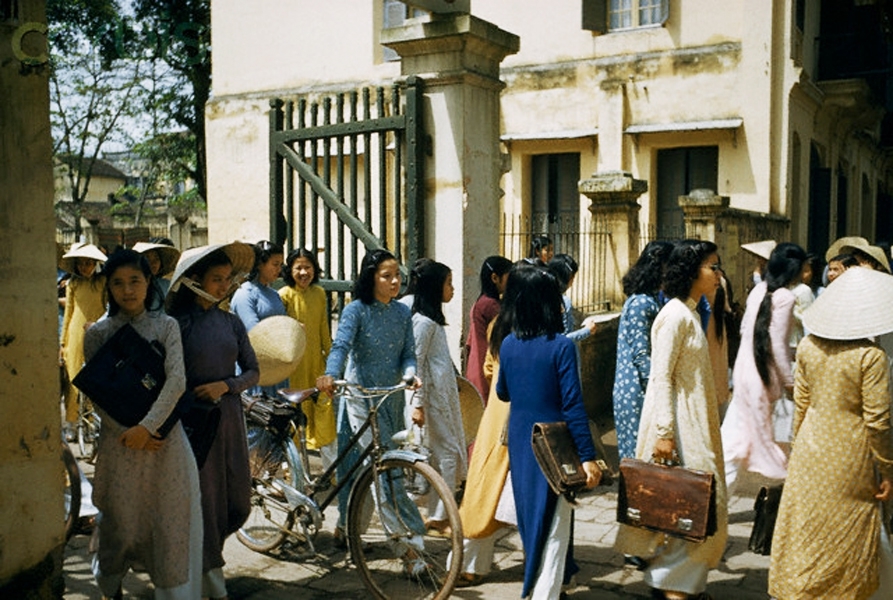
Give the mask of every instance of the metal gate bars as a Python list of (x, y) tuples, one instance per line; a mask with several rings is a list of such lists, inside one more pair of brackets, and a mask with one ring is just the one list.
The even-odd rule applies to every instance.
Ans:
[(270, 238), (291, 248), (306, 248), (317, 252), (326, 278), (322, 283), (327, 290), (340, 292), (341, 301), (359, 269), (360, 245), (368, 249), (387, 247), (405, 265), (411, 265), (424, 247), (423, 230), (423, 172), (425, 145), (421, 114), (423, 81), (417, 77), (410, 77), (404, 82), (396, 83), (387, 90), (383, 87), (353, 91), (323, 96), (309, 94), (291, 100), (275, 99), (270, 102)]

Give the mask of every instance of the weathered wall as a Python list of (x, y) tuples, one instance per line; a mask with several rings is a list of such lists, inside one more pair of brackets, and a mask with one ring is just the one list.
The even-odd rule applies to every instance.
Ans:
[(45, 36), (38, 31), (23, 36), (23, 54), (14, 56), (12, 40), (17, 29), (27, 23), (45, 23), (43, 0), (22, 0), (11, 4), (18, 7), (18, 18), (4, 20), (0, 14), (0, 209), (0, 316), (0, 481), (4, 482), (0, 499), (0, 598), (49, 598), (62, 596), (61, 566), (63, 523), (62, 471), (57, 354), (58, 356), (53, 201), (53, 178), (49, 121), (48, 81), (46, 68), (23, 69), (22, 57), (38, 57), (46, 52)]

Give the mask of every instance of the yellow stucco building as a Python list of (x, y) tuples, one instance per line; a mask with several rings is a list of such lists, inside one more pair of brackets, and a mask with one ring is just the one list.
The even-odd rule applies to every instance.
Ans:
[[(491, 198), (464, 194), (461, 211), (476, 203), (494, 203), (499, 216), (462, 223), (467, 235), (492, 237), (490, 248), (516, 258), (526, 253), (526, 241), (531, 233), (547, 233), (601, 279), (586, 284), (598, 292), (578, 292), (579, 304), (590, 309), (618, 306), (618, 282), (630, 259), (617, 255), (617, 241), (628, 234), (633, 257), (646, 239), (707, 235), (718, 241), (726, 268), (740, 291), (748, 264), (737, 245), (765, 237), (792, 240), (819, 254), (839, 235), (860, 234), (872, 240), (893, 239), (893, 214), (886, 120), (887, 46), (880, 27), (882, 13), (875, 2), (783, 0), (558, 0), (546, 3), (531, 0), (419, 1), (412, 8), (397, 0), (245, 3), (234, 0), (216, 0), (211, 9), (214, 38), (214, 97), (207, 109), (209, 160), (209, 227), (212, 240), (265, 238), (270, 234), (269, 99), (319, 96), (399, 81), (414, 73), (425, 80), (463, 69), (465, 83), (487, 69), (467, 58), (477, 50), (473, 39), (437, 46), (446, 22), (457, 23), (457, 13), (430, 15), (419, 8), (471, 9), (471, 23), (484, 22), (518, 43), (497, 41), (498, 53), (479, 52), (498, 66), (498, 75), (487, 83), (498, 92), (497, 122), (466, 133), (466, 143), (486, 143), (496, 126), (501, 177)], [(614, 171), (645, 182), (647, 190), (637, 197), (638, 228), (605, 231), (592, 198), (580, 193), (579, 181)], [(462, 121), (481, 119), (470, 95), (446, 121), (452, 129), (437, 128), (441, 105), (437, 92), (426, 92), (426, 118), (434, 147)], [(455, 266), (479, 257), (462, 245), (453, 253), (437, 237), (452, 221), (427, 220), (424, 253)], [(678, 198), (697, 189), (713, 190), (707, 206), (685, 211)], [(444, 189), (437, 166), (426, 175), (425, 196), (436, 204)], [(475, 296), (475, 262), (464, 269), (466, 290), (459, 319)], [(444, 162), (436, 151), (426, 160)], [(708, 213), (709, 227), (697, 224)]]

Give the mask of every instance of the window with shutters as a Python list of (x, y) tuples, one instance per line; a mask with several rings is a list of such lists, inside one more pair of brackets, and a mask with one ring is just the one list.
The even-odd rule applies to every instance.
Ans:
[(643, 28), (662, 26), (667, 22), (669, 15), (669, 0), (582, 0), (582, 28), (597, 34), (613, 31), (622, 31)]

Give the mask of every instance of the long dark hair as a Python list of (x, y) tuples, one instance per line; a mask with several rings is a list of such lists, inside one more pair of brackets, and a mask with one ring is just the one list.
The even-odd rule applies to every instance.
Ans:
[(563, 304), (559, 284), (554, 275), (544, 268), (530, 265), (517, 265), (510, 270), (507, 285), (507, 296), (509, 288), (513, 288), (511, 310), (512, 314), (511, 331), (520, 340), (532, 339), (543, 335), (551, 337), (564, 331), (562, 315)]
[(432, 259), (426, 257), (422, 257), (415, 260), (412, 268), (409, 273), (408, 279), (404, 295), (416, 294), (416, 291), (418, 284), (419, 275), (424, 268), (434, 262)]
[(570, 284), (571, 280), (577, 273), (579, 269), (578, 263), (571, 255), (563, 254), (555, 254), (549, 262), (547, 266), (549, 270), (556, 278), (559, 284), (559, 288), (562, 294), (566, 291)]
[(283, 247), (266, 240), (262, 240), (252, 245), (255, 256), (255, 261), (252, 269), (248, 277), (249, 281), (256, 281), (258, 276), (260, 267), (271, 259), (271, 257), (278, 254), (280, 255), (284, 254)]
[(624, 294), (628, 297), (638, 294), (645, 294), (656, 296), (660, 290), (664, 273), (664, 267), (673, 249), (673, 243), (666, 241), (651, 241), (646, 246), (635, 263), (622, 278), (622, 286)]
[(695, 282), (699, 275), (700, 267), (705, 258), (711, 254), (716, 253), (717, 247), (714, 242), (690, 239), (677, 242), (674, 246), (667, 260), (667, 266), (664, 278), (664, 291), (671, 298), (686, 299), (689, 295)]
[(105, 264), (106, 285), (108, 300), (108, 316), (114, 316), (119, 312), (120, 308), (109, 288), (112, 276), (117, 269), (127, 266), (132, 267), (142, 272), (147, 281), (147, 291), (144, 305), (147, 311), (157, 310), (162, 306), (163, 300), (158, 287), (153, 284), (151, 269), (145, 256), (131, 249), (120, 249), (115, 251)]
[(481, 296), (486, 296), (498, 300), (500, 296), (499, 291), (491, 276), (494, 275), (501, 277), (510, 271), (513, 263), (508, 259), (499, 255), (493, 255), (485, 259), (482, 264), (480, 272), (480, 278)]
[(756, 366), (763, 384), (768, 386), (770, 382), (769, 366), (775, 362), (771, 344), (769, 329), (771, 324), (772, 312), (772, 297), (775, 290), (789, 285), (800, 276), (804, 262), (807, 256), (804, 250), (796, 244), (785, 242), (777, 245), (773, 250), (767, 263), (765, 279), (767, 286), (766, 293), (759, 306), (754, 327), (753, 342), (753, 350)]
[(371, 250), (363, 257), (358, 275), (353, 287), (352, 293), (354, 298), (359, 300), (368, 305), (372, 304), (375, 299), (375, 276), (379, 266), (384, 262), (388, 260), (396, 260), (393, 254), (385, 248)]
[[(197, 277), (200, 279), (212, 268), (220, 266), (232, 266), (232, 262), (230, 258), (222, 248), (218, 248), (210, 253), (199, 261), (185, 272), (182, 277)], [(185, 314), (192, 310), (195, 303), (196, 294), (190, 289), (182, 284), (174, 294), (167, 310), (168, 314), (174, 317)]]
[(418, 313), (429, 318), (441, 326), (447, 325), (442, 310), (443, 300), (443, 291), (446, 280), (452, 271), (449, 267), (439, 262), (431, 261), (416, 269), (416, 286), (414, 292), (413, 313)]
[(299, 258), (306, 258), (311, 264), (315, 273), (311, 281), (311, 285), (319, 281), (321, 271), (316, 254), (304, 248), (299, 248), (291, 251), (286, 258), (285, 262), (282, 267), (282, 276), (284, 281), (287, 285), (292, 287), (296, 286), (296, 282), (292, 274), (292, 267), (295, 261)]

